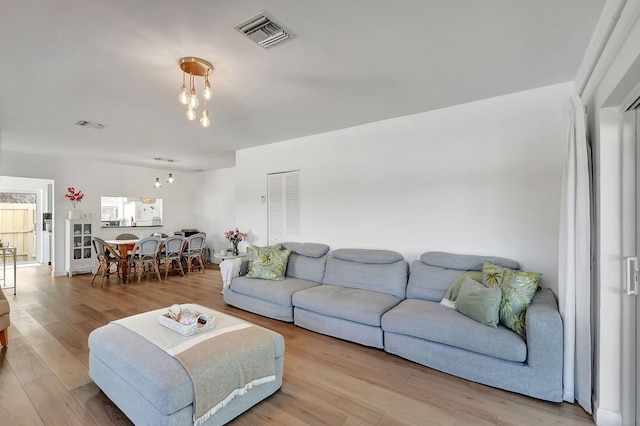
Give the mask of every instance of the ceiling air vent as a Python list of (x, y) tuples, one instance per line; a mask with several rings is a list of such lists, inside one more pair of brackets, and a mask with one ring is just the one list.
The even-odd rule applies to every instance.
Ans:
[(235, 26), (236, 31), (237, 30), (262, 47), (266, 48), (292, 37), (292, 33), (278, 23), (265, 12), (263, 12)]

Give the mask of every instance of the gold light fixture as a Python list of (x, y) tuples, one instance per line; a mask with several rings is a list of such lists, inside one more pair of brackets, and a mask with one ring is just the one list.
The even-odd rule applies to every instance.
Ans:
[[(207, 102), (212, 96), (212, 92), (208, 78), (213, 71), (213, 66), (208, 62), (202, 59), (193, 57), (184, 57), (179, 60), (179, 65), (183, 73), (183, 81), (178, 99), (180, 103), (187, 106), (186, 117), (190, 121), (195, 121), (197, 114), (195, 110), (199, 107), (200, 103), (197, 94), (195, 83), (196, 77), (204, 77), (204, 87), (202, 93), (204, 100), (204, 108), (200, 120), (200, 125), (205, 128), (210, 126), (211, 122), (207, 106)], [(189, 82), (189, 88), (185, 85), (187, 75)]]

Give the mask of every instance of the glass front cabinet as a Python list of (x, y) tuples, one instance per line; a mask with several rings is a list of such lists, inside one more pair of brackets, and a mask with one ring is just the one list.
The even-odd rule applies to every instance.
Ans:
[(65, 219), (65, 271), (70, 277), (74, 274), (87, 273), (92, 273), (96, 268), (92, 246), (92, 239), (97, 228), (94, 222), (85, 220), (75, 220)]

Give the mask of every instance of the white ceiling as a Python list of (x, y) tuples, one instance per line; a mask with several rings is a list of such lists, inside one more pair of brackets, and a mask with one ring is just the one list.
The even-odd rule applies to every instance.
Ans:
[[(182, 0), (29, 0), (5, 2), (0, 11), (0, 135), (2, 150), (67, 156), (74, 155), (127, 164), (161, 168), (153, 157), (174, 158), (172, 170), (207, 170), (233, 166), (236, 150), (573, 80), (605, 0)], [(187, 120), (177, 98), (183, 78), (177, 61), (184, 56), (202, 57), (216, 67), (211, 80), (214, 95), (209, 107), (212, 124), (207, 130)], [(235, 25), (265, 9), (296, 36), (264, 50), (233, 29)], [(80, 119), (106, 124), (102, 131), (74, 125)]]

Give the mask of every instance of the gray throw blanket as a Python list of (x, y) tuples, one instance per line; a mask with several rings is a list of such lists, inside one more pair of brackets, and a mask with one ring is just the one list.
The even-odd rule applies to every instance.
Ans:
[(197, 305), (188, 304), (180, 306), (194, 309), (216, 318), (216, 325), (214, 329), (191, 336), (186, 337), (158, 324), (158, 316), (166, 313), (167, 309), (152, 311), (119, 320), (113, 322), (132, 330), (164, 350), (179, 361), (190, 375), (194, 388), (194, 425), (201, 425), (212, 415), (228, 404), (234, 397), (244, 394), (253, 387), (276, 380), (275, 371), (275, 348), (272, 337), (261, 328), (228, 315)]
[(194, 386), (194, 425), (200, 425), (228, 403), (237, 395), (242, 395), (255, 386), (275, 380), (275, 350), (272, 338), (255, 325), (219, 335), (214, 338), (206, 340), (183, 352), (174, 355), (183, 365), (190, 375)]

